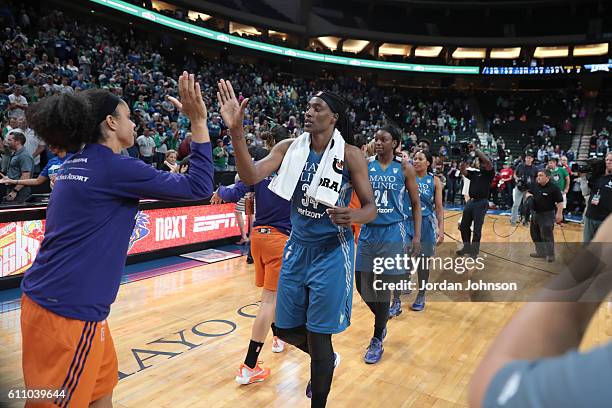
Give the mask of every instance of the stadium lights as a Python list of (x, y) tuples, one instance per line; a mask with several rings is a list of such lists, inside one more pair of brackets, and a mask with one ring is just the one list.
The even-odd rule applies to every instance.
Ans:
[(363, 40), (348, 39), (343, 42), (342, 46), (342, 50), (345, 52), (359, 53), (360, 52), (369, 44), (369, 41)]
[(484, 59), (486, 56), (486, 48), (471, 48), (459, 47), (453, 52), (452, 57), (455, 59)]
[(336, 37), (328, 36), (326, 37), (318, 37), (319, 42), (325, 46), (327, 48), (331, 50), (337, 50), (338, 44), (340, 40), (340, 38)]
[(415, 56), (418, 57), (423, 57), (434, 58), (439, 56), (441, 52), (443, 47), (441, 46), (420, 46), (416, 48), (415, 52)]
[(573, 56), (577, 57), (588, 56), (599, 56), (608, 54), (609, 48), (609, 43), (601, 43), (599, 44), (580, 45), (574, 47)]
[[(332, 64), (380, 70), (388, 70), (425, 73), (465, 74), (474, 75), (480, 74), (480, 68), (476, 66), (461, 66), (401, 63), (366, 59), (352, 58), (336, 55), (331, 55), (294, 48), (285, 47), (254, 40), (213, 30), (190, 23), (181, 21), (165, 15), (119, 0), (88, 0), (91, 2), (143, 20), (147, 25), (155, 24), (217, 42), (280, 56)], [(440, 46), (434, 56), (442, 52)], [(225, 44), (223, 49), (229, 49)]]
[(380, 46), (378, 51), (379, 55), (396, 55), (407, 56), (411, 53), (412, 46), (403, 44), (384, 43)]
[(513, 48), (495, 48), (491, 49), (490, 58), (493, 59), (516, 59), (520, 57), (521, 47), (515, 47)]
[(207, 14), (198, 12), (196, 11), (189, 10), (188, 13), (188, 18), (193, 21), (195, 21), (199, 18), (204, 21), (209, 21), (212, 17), (212, 16)]
[(567, 57), (569, 54), (569, 48), (566, 46), (555, 46), (551, 47), (537, 47), (534, 53), (533, 58), (556, 58)]
[(269, 36), (274, 37), (281, 38), (285, 42), (288, 36), (287, 33), (285, 33), (273, 30), (268, 30), (268, 32)]
[(236, 34), (245, 35), (251, 35), (260, 36), (262, 33), (256, 28), (252, 26), (242, 24), (230, 21), (229, 27), (230, 33), (231, 34), (238, 33)]

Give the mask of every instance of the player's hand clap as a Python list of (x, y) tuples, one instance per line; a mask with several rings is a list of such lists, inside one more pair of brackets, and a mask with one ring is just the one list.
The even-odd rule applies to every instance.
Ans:
[(230, 82), (221, 79), (218, 84), (219, 92), (217, 92), (217, 97), (221, 107), (220, 110), (225, 125), (230, 129), (242, 129), (245, 112), (246, 107), (248, 103), (248, 98), (246, 98), (240, 103), (239, 103), (232, 86)]
[(188, 74), (185, 70), (179, 78), (179, 89), (180, 101), (172, 96), (168, 96), (168, 100), (178, 109), (189, 118), (191, 122), (206, 121), (207, 117), (207, 109), (204, 103), (199, 83), (195, 79), (195, 74)]
[(352, 219), (353, 209), (346, 207), (333, 207), (326, 210), (326, 211), (330, 218), (333, 224), (340, 226), (346, 227), (350, 227), (353, 223)]
[(179, 89), (180, 101), (174, 97), (168, 96), (168, 100), (180, 111), (188, 117), (191, 123), (191, 129), (193, 136), (193, 141), (197, 143), (202, 143), (209, 142), (210, 140), (206, 123), (207, 119), (207, 109), (204, 103), (199, 83), (195, 79), (195, 75), (184, 72), (179, 78)]

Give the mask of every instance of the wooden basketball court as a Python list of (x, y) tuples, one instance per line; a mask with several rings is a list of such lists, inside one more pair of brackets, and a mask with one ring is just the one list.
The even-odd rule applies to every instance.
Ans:
[[(113, 397), (115, 407), (135, 408), (148, 407), (309, 407), (309, 402), (304, 393), (309, 376), (309, 359), (300, 351), (288, 345), (284, 353), (272, 354), (268, 340), (260, 357), (273, 374), (263, 383), (240, 387), (234, 380), (235, 373), (245, 354), (260, 292), (253, 284), (254, 268), (242, 257), (122, 285), (108, 321), (118, 354), (121, 379)], [(425, 312), (416, 313), (409, 310), (415, 294), (404, 297), (404, 314), (390, 321), (384, 356), (379, 364), (372, 366), (363, 363), (363, 355), (372, 335), (373, 317), (355, 290), (352, 323), (346, 332), (334, 337), (334, 346), (343, 359), (335, 374), (328, 407), (424, 407), (446, 408), (467, 406), (467, 386), (472, 373), (493, 338), (520, 306), (520, 303), (435, 301), (429, 298)], [(19, 310), (0, 314), (0, 377), (7, 386), (22, 387)], [(521, 227), (509, 238), (501, 237), (513, 231), (506, 217), (499, 217), (493, 233), (494, 216), (486, 216), (482, 242), (530, 242), (528, 227)], [(527, 282), (541, 283), (552, 275), (543, 272), (543, 261), (534, 261), (525, 253), (519, 255), (522, 261), (518, 264), (499, 258), (500, 267), (524, 275)], [(606, 306), (599, 311), (586, 336), (585, 348), (607, 341), (612, 334), (612, 311)], [(557, 241), (581, 241), (582, 231), (579, 225), (565, 225), (562, 234), (557, 226), (555, 233)], [(447, 242), (460, 237), (457, 227), (458, 213), (447, 212), (446, 231), (449, 235)], [(437, 280), (436, 274), (432, 273), (431, 281)]]

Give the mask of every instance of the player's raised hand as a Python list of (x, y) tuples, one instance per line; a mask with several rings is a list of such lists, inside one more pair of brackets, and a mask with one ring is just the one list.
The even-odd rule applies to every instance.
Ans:
[(239, 103), (232, 86), (230, 82), (221, 79), (218, 84), (219, 91), (217, 93), (218, 100), (221, 107), (220, 110), (224, 123), (228, 128), (233, 129), (242, 128), (245, 111), (249, 99), (245, 98), (241, 103)]
[(179, 92), (180, 100), (168, 95), (168, 99), (174, 106), (188, 117), (192, 123), (205, 122), (207, 118), (207, 109), (204, 103), (199, 83), (195, 79), (195, 75), (187, 73), (185, 70), (179, 78)]

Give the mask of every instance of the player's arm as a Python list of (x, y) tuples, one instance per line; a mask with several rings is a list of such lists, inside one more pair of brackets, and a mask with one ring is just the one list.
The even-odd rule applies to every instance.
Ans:
[(441, 181), (434, 177), (434, 184), (435, 194), (434, 199), (435, 209), (438, 227), (437, 230), (438, 235), (436, 239), (436, 244), (441, 244), (444, 239), (444, 216), (443, 193), (443, 187)]
[(411, 203), (414, 226), (414, 233), (413, 242), (420, 242), (421, 236), (422, 215), (422, 211), (419, 194), (418, 185), (416, 178), (416, 173), (413, 166), (409, 162), (408, 160), (402, 160), (402, 169), (404, 174), (406, 191), (408, 192)]
[(221, 107), (220, 111), (225, 124), (229, 127), (236, 161), (236, 165), (238, 173), (242, 181), (246, 184), (253, 185), (261, 181), (280, 168), (285, 154), (293, 139), (284, 140), (273, 147), (269, 155), (256, 163), (254, 163), (249, 153), (244, 136), (243, 122), (245, 110), (248, 103), (248, 97), (239, 104), (230, 82), (222, 79), (218, 84), (219, 91), (217, 97)]
[[(560, 355), (579, 346), (591, 319), (599, 307), (601, 302), (581, 302), (559, 301), (560, 291), (548, 289), (547, 293), (542, 291), (539, 297), (555, 296), (556, 301), (529, 302), (517, 313), (497, 337), (472, 377), (469, 392), (470, 407), (481, 407), (488, 387), (498, 371), (513, 360), (533, 360)], [(582, 277), (586, 280), (591, 278), (610, 264), (609, 259), (592, 261), (595, 257), (587, 251), (580, 256), (569, 267), (591, 276)], [(608, 245), (612, 240), (612, 217), (608, 217), (599, 229), (593, 241)], [(612, 289), (610, 279), (598, 279), (600, 293), (606, 292)]]
[(222, 200), (222, 202), (237, 202), (247, 194), (252, 189), (243, 182), (239, 181), (232, 186), (220, 186), (211, 199), (211, 204), (220, 204)]
[(337, 225), (347, 227), (354, 223), (359, 224), (366, 224), (372, 221), (376, 218), (377, 212), (371, 184), (369, 180), (367, 163), (360, 150), (354, 146), (350, 145), (345, 145), (345, 161), (348, 166), (349, 172), (354, 190), (361, 203), (361, 208), (336, 207), (327, 209), (329, 215), (332, 222)]

